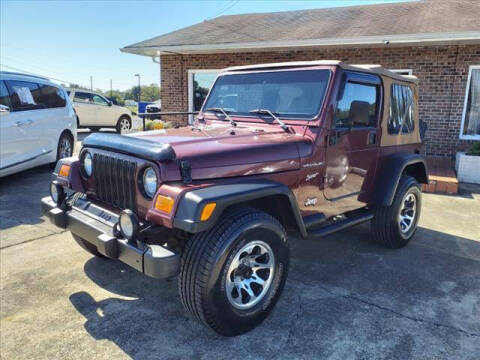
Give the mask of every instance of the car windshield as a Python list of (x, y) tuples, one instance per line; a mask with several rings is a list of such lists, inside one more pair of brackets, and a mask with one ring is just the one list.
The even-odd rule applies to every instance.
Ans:
[(320, 109), (329, 79), (329, 70), (302, 70), (300, 71), (282, 71), (241, 74), (229, 74), (219, 76), (212, 89), (205, 104), (203, 109), (214, 108), (222, 108), (231, 115), (248, 116), (253, 116), (250, 111), (257, 109), (265, 109), (274, 113), (279, 117), (297, 119), (312, 119), (317, 115)]

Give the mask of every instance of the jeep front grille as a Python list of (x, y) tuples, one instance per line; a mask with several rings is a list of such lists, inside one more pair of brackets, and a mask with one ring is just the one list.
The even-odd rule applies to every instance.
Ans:
[(136, 203), (135, 199), (136, 187), (136, 181), (135, 177), (136, 171), (136, 163), (131, 161), (116, 158), (99, 154), (94, 154), (93, 161), (93, 172), (96, 188), (95, 192), (97, 199), (120, 209), (130, 209), (136, 212)]

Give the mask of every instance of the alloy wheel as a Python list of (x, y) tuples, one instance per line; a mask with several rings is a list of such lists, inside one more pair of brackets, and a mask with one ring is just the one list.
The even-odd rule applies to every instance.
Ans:
[(402, 202), (398, 218), (399, 223), (401, 232), (405, 234), (414, 226), (416, 218), (417, 210), (417, 201), (415, 195), (412, 193), (407, 193), (403, 199)]
[(65, 158), (72, 156), (72, 146), (70, 140), (67, 138), (69, 137), (64, 136), (61, 140), (59, 146), (59, 152), (58, 150), (59, 157), (60, 159)]
[(227, 297), (231, 305), (236, 308), (244, 310), (249, 309), (256, 305), (267, 293), (271, 285), (274, 274), (275, 264), (275, 259), (274, 254), (270, 246), (266, 243), (262, 241), (257, 240), (248, 243), (236, 252), (235, 256), (228, 269), (226, 280), (226, 287)]
[(120, 123), (120, 127), (121, 131), (126, 131), (130, 129), (130, 121), (126, 118), (122, 118), (124, 119), (121, 119)]

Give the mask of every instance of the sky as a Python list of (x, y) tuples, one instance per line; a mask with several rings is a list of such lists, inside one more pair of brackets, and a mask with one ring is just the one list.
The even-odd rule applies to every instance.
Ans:
[(138, 79), (133, 75), (140, 74), (142, 84), (160, 83), (160, 68), (148, 57), (123, 53), (119, 49), (125, 46), (223, 15), (227, 15), (258, 12), (267, 12), (394, 2), (396, 0), (367, 0), (281, 1), (228, 0), (224, 1), (42, 1), (22, 1), (0, 0), (0, 70), (27, 72), (45, 76), (59, 83), (74, 83), (90, 87), (90, 76), (95, 89), (109, 90), (111, 80), (113, 89), (124, 90), (138, 84)]

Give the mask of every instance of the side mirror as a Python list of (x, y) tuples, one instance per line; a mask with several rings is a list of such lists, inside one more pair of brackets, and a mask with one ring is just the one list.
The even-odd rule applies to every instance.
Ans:
[(113, 104), (112, 100), (111, 102), (110, 100), (108, 103), (108, 106), (112, 106)]
[(7, 106), (0, 104), (0, 116), (7, 115), (10, 113), (10, 108)]

